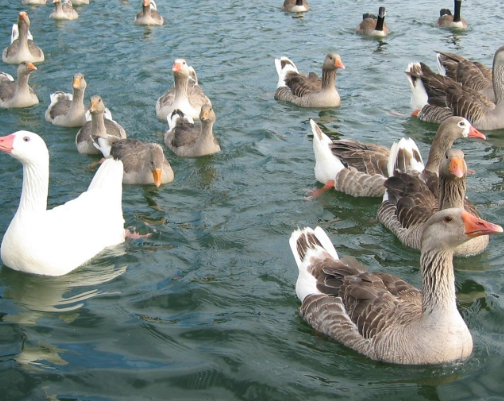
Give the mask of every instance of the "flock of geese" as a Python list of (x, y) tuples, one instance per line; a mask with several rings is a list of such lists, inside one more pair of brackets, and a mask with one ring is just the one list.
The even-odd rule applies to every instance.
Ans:
[[(340, 259), (328, 236), (320, 227), (294, 230), (290, 238), (290, 246), (299, 269), (296, 292), (302, 303), (299, 313), (315, 328), (372, 359), (403, 364), (434, 364), (467, 358), (472, 353), (472, 337), (456, 306), (453, 255), (477, 255), (489, 245), (488, 235), (503, 232), (502, 227), (480, 219), (476, 207), (465, 197), (467, 169), (463, 152), (451, 147), (460, 138), (486, 138), (478, 129), (503, 129), (504, 50), (504, 46), (496, 51), (492, 70), (455, 54), (438, 53), (438, 64), (441, 74), (436, 74), (424, 63), (411, 63), (405, 71), (412, 90), (411, 103), (414, 115), (423, 120), (440, 124), (425, 165), (414, 142), (406, 137), (390, 147), (359, 142), (351, 139), (331, 140), (312, 119), (315, 177), (325, 186), (312, 192), (313, 198), (330, 188), (355, 196), (384, 197), (377, 218), (406, 245), (420, 250), (422, 289), (418, 289), (394, 276), (381, 272), (369, 273), (356, 263)], [(21, 131), (0, 138), (0, 150), (19, 160), (23, 166), (23, 183), (19, 207), (3, 238), (0, 257), (6, 266), (27, 273), (57, 276), (66, 274), (86, 262), (106, 247), (122, 243), (130, 233), (125, 230), (122, 212), (122, 184), (165, 184), (175, 178), (161, 145), (127, 138), (125, 129), (115, 121), (99, 95), (92, 95), (87, 108), (84, 103), (86, 81), (83, 74), (75, 73), (72, 82), (73, 93), (57, 92), (51, 95), (45, 118), (50, 123), (65, 127), (80, 127), (74, 142), (79, 153), (102, 154), (104, 158), (87, 191), (66, 204), (47, 210), (49, 175), (49, 155), (45, 142), (36, 133)], [(195, 69), (182, 59), (175, 59), (173, 66), (174, 86), (156, 101), (156, 116), (169, 124), (164, 139), (165, 146), (179, 157), (198, 157), (221, 151), (213, 132), (216, 117), (210, 100), (199, 85)], [(302, 107), (323, 108), (339, 107), (341, 100), (336, 88), (336, 72), (345, 67), (339, 54), (329, 53), (322, 64), (322, 75), (301, 73), (287, 56), (274, 61), (279, 78), (274, 98)], [(27, 13), (22, 11), (13, 27), (10, 44), (2, 53), (3, 62), (18, 65), (17, 81), (7, 74), (0, 75), (0, 108), (30, 107), (40, 102), (28, 83), (30, 75), (44, 59), (44, 53), (34, 42)], [(378, 16), (366, 13), (356, 29), (357, 34), (382, 37), (390, 31), (385, 21), (386, 9), (380, 6)], [(164, 21), (152, 0), (143, 0), (141, 10), (133, 22), (139, 25), (162, 25)], [(464, 29), (468, 24), (460, 17), (461, 0), (455, 0), (455, 15), (443, 8), (435, 25), (444, 28)], [(77, 19), (71, 0), (53, 0), (55, 8), (49, 17), (57, 19)], [(310, 9), (306, 0), (284, 0), (283, 9), (287, 12), (305, 12)], [(45, 4), (47, 0), (23, 0), (23, 4)], [(88, 4), (90, 0), (80, 0), (78, 5)]]

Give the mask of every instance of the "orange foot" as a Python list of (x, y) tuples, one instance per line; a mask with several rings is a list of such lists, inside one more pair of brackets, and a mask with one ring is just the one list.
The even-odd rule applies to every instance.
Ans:
[(329, 180), (323, 187), (318, 189), (309, 190), (306, 192), (310, 195), (305, 198), (307, 200), (312, 200), (318, 197), (324, 193), (331, 188), (334, 188), (334, 184), (335, 184), (334, 180)]

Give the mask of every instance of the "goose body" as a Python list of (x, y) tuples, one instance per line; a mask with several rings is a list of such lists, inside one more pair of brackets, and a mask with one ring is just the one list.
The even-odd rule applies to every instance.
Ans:
[(284, 11), (296, 13), (299, 12), (304, 12), (308, 11), (310, 7), (307, 0), (285, 0), (282, 7)]
[(187, 119), (180, 110), (175, 110), (168, 121), (170, 129), (165, 133), (164, 138), (166, 146), (172, 150), (177, 155), (183, 157), (199, 157), (219, 152), (221, 149), (219, 144), (213, 133), (213, 125), (216, 119), (215, 113), (211, 105), (206, 104), (202, 107), (200, 115), (201, 124), (195, 124), (192, 119)]
[(493, 70), (479, 62), (473, 62), (457, 54), (445, 52), (437, 51), (437, 65), (439, 74), (444, 75), (450, 78), (466, 87), (476, 90), (491, 101), (495, 103), (495, 95), (493, 81)]
[(210, 100), (204, 93), (198, 83), (194, 69), (188, 65), (184, 59), (176, 59), (172, 68), (175, 83), (174, 87), (166, 91), (164, 95), (159, 98), (156, 103), (156, 115), (161, 120), (166, 121), (168, 116), (176, 109), (180, 110), (186, 115), (194, 119), (200, 118), (201, 107), (205, 104), (211, 104)]
[(157, 10), (157, 7), (155, 2), (151, 0), (142, 0), (142, 11), (137, 14), (134, 21), (134, 24), (139, 25), (164, 25), (164, 20)]
[[(425, 181), (421, 177), (422, 171), (409, 171), (404, 173), (397, 171), (385, 182), (387, 193), (378, 211), (378, 220), (398, 237), (402, 243), (416, 249), (421, 249), (422, 234), (426, 223), (431, 216), (439, 210), (456, 207), (463, 209), (475, 216), (479, 217), (478, 209), (466, 197), (466, 184), (467, 168), (462, 151), (457, 149), (449, 149), (439, 164), (439, 177), (433, 174)], [(454, 254), (466, 256), (480, 253), (488, 246), (489, 240), (488, 235), (484, 235), (472, 239), (456, 247)]]
[(73, 9), (73, 5), (71, 0), (53, 0), (54, 5), (55, 3), (55, 8), (51, 14), (50, 14), (49, 18), (57, 20), (74, 20), (78, 18), (78, 14), (76, 10)]
[(299, 275), (296, 284), (296, 293), (302, 303), (299, 310), (301, 315), (312, 327), (374, 360), (400, 364), (436, 364), (465, 359), (470, 356), (473, 347), (472, 336), (457, 308), (453, 264), (453, 254), (455, 247), (474, 237), (502, 232), (502, 227), (485, 221), (457, 208), (451, 208), (436, 213), (428, 221), (424, 230), (420, 262), (423, 288), (418, 289), (397, 277), (381, 272), (369, 273), (362, 267), (344, 263), (338, 255), (326, 233), (319, 227), (314, 230), (307, 228), (294, 231), (290, 238), (290, 246), (299, 270)]
[(14, 81), (9, 74), (0, 75), (0, 108), (23, 108), (32, 106), (38, 104), (39, 100), (32, 88), (28, 85), (29, 77), (32, 71), (37, 70), (36, 66), (31, 63), (23, 62), (18, 65), (17, 72), (17, 81)]
[(26, 12), (23, 11), (19, 13), (16, 33), (12, 35), (13, 40), (9, 46), (5, 48), (2, 54), (2, 61), (8, 64), (19, 64), (22, 62), (27, 62), (36, 63), (43, 62), (45, 58), (42, 50), (33, 42), (33, 38), (29, 32), (30, 20)]
[(127, 136), (126, 132), (123, 127), (113, 120), (106, 117), (106, 109), (103, 101), (101, 97), (97, 95), (93, 95), (90, 100), (90, 105), (89, 109), (91, 117), (91, 121), (87, 121), (77, 133), (75, 140), (76, 146), (79, 153), (90, 154), (100, 154), (101, 152), (95, 146), (93, 142), (92, 136), (103, 136), (110, 135), (115, 136), (121, 139), (125, 139)]
[(363, 14), (363, 19), (356, 28), (356, 33), (368, 36), (384, 37), (388, 35), (390, 31), (385, 21), (386, 12), (385, 7), (380, 7), (378, 16), (371, 14), (367, 13)]
[[(392, 153), (390, 149), (380, 145), (363, 143), (350, 139), (334, 141), (324, 134), (320, 128), (314, 121), (310, 120), (313, 136), (313, 146), (315, 157), (315, 177), (320, 183), (324, 184), (324, 188), (313, 191), (313, 195), (317, 196), (331, 188), (355, 197), (382, 197), (385, 192), (384, 184), (389, 175), (389, 161), (393, 161), (400, 155), (399, 167), (402, 171), (423, 169), (424, 165), (420, 152), (412, 139), (405, 139), (394, 145)], [(456, 139), (465, 137), (486, 138), (483, 134), (476, 130), (464, 119), (460, 117), (452, 117), (450, 120), (440, 126), (433, 141), (429, 154), (428, 169), (436, 173), (440, 160)]]
[(412, 92), (412, 98), (411, 105), (413, 109), (413, 115), (417, 115), (419, 119), (429, 122), (440, 123), (450, 116), (456, 115), (464, 117), (472, 123), (476, 128), (484, 130), (491, 130), (504, 128), (504, 45), (495, 52), (493, 64), (493, 87), (495, 95), (495, 103), (479, 92), (452, 79), (435, 73), (423, 63), (409, 63), (406, 73)]
[(440, 9), (440, 16), (435, 24), (436, 27), (456, 29), (467, 29), (467, 23), (461, 16), (461, 8), (462, 0), (454, 0), (454, 12), (453, 16), (449, 9)]
[(125, 237), (124, 222), (122, 214), (122, 163), (111, 159), (105, 162), (96, 173), (88, 189), (77, 198), (47, 211), (47, 202), (49, 179), (49, 153), (43, 140), (36, 134), (25, 131), (19, 131), (11, 135), (0, 138), (0, 150), (8, 153), (23, 164), (23, 184), (19, 207), (3, 238), (1, 248), (1, 258), (3, 263), (12, 269), (28, 273), (53, 276), (64, 275), (85, 263), (105, 248), (124, 242)]
[(163, 149), (159, 144), (153, 143), (146, 143), (132, 138), (120, 139), (116, 136), (106, 135), (93, 136), (94, 143), (106, 159), (110, 157), (116, 160), (121, 160), (124, 168), (123, 180), (123, 184), (156, 185), (158, 188), (161, 184), (165, 184), (174, 180), (174, 174), (171, 166), (164, 155)]
[(59, 91), (50, 95), (51, 102), (45, 114), (45, 119), (55, 125), (70, 127), (81, 127), (86, 123), (86, 119), (85, 115), (86, 109), (84, 105), (84, 95), (87, 84), (83, 74), (78, 73), (74, 75), (72, 82), (73, 94), (66, 93)]
[(275, 64), (279, 78), (276, 91), (274, 97), (278, 100), (295, 104), (302, 107), (310, 107), (321, 108), (336, 107), (340, 106), (341, 102), (340, 96), (336, 89), (336, 72), (338, 68), (345, 68), (339, 55), (334, 53), (329, 53), (325, 59), (322, 68), (322, 78), (319, 78), (314, 72), (307, 75), (301, 74), (293, 62), (285, 56), (275, 60)]

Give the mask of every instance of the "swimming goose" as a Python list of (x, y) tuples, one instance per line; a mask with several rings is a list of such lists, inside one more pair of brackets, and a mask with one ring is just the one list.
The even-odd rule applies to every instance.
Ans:
[(142, 11), (137, 14), (134, 21), (134, 25), (164, 25), (164, 20), (157, 10), (157, 7), (155, 2), (151, 0), (143, 0), (142, 5)]
[[(404, 245), (420, 250), (423, 230), (428, 219), (437, 211), (449, 208), (461, 208), (476, 216), (480, 217), (475, 205), (466, 198), (466, 186), (467, 166), (464, 159), (464, 153), (457, 149), (449, 149), (439, 165), (439, 177), (433, 174), (425, 181), (420, 176), (423, 171), (409, 171), (404, 173), (396, 171), (384, 184), (387, 189), (384, 199), (378, 211), (378, 220), (396, 235)], [(488, 246), (489, 240), (488, 236), (479, 236), (456, 247), (454, 254), (466, 256), (473, 255), (480, 253)]]
[(91, 117), (91, 121), (87, 121), (77, 133), (75, 140), (76, 146), (79, 153), (90, 154), (98, 154), (102, 153), (94, 146), (91, 136), (104, 136), (107, 134), (115, 136), (124, 139), (127, 137), (126, 133), (123, 127), (113, 120), (105, 117), (106, 109), (104, 103), (101, 97), (97, 95), (91, 96), (89, 109)]
[(183, 157), (196, 157), (213, 154), (221, 150), (220, 146), (213, 133), (213, 125), (216, 119), (215, 113), (211, 105), (206, 104), (201, 108), (200, 119), (202, 124), (194, 124), (193, 120), (185, 119), (183, 114), (180, 110), (175, 110), (168, 121), (170, 129), (164, 134), (164, 141), (167, 147), (171, 149), (176, 155)]
[(39, 47), (34, 44), (33, 39), (30, 39), (29, 29), (30, 25), (30, 21), (27, 12), (23, 11), (19, 13), (17, 25), (18, 29), (18, 37), (6, 48), (5, 48), (2, 54), (2, 61), (9, 64), (19, 64), (24, 61), (29, 62), (36, 63), (44, 61), (44, 53)]
[(334, 53), (329, 53), (325, 59), (322, 68), (322, 80), (314, 72), (308, 75), (300, 74), (294, 63), (285, 56), (275, 60), (275, 64), (279, 78), (276, 91), (274, 95), (275, 99), (295, 104), (302, 107), (315, 107), (319, 108), (332, 107), (336, 107), (340, 105), (341, 101), (335, 86), (336, 82), (336, 70), (339, 68), (345, 69), (340, 56)]
[(493, 71), (489, 68), (481, 63), (477, 62), (473, 62), (459, 55), (452, 53), (437, 51), (437, 61), (438, 73), (446, 76), (460, 83), (464, 86), (468, 87), (477, 91), (493, 102), (495, 102), (495, 96), (493, 84)]
[(85, 80), (84, 75), (80, 73), (76, 73), (73, 78), (72, 84), (73, 90), (73, 95), (71, 94), (58, 91), (50, 95), (51, 102), (45, 114), (45, 119), (55, 125), (70, 127), (80, 127), (84, 125), (86, 121), (85, 113), (86, 109), (84, 105), (84, 95), (87, 84)]
[(22, 0), (22, 4), (25, 5), (44, 5), (46, 4), (47, 0)]
[(111, 158), (122, 161), (124, 170), (123, 180), (123, 184), (132, 184), (149, 185), (153, 184), (158, 187), (162, 184), (168, 183), (174, 180), (174, 174), (172, 169), (164, 154), (162, 147), (156, 143), (147, 143), (134, 139), (121, 139), (115, 136), (100, 133), (98, 136), (92, 136), (95, 145), (101, 152), (105, 158)]
[[(312, 197), (318, 196), (331, 188), (355, 197), (383, 197), (385, 190), (384, 183), (388, 176), (388, 162), (396, 160), (396, 154), (402, 154), (400, 170), (417, 169), (424, 169), (423, 161), (417, 146), (412, 139), (401, 141), (395, 145), (392, 155), (390, 149), (379, 145), (363, 143), (350, 139), (332, 141), (313, 120), (310, 120), (313, 137), (313, 146), (315, 157), (315, 177), (325, 187), (312, 191)], [(440, 125), (434, 138), (429, 152), (428, 161), (425, 167), (426, 171), (437, 173), (440, 160), (457, 139), (470, 137), (474, 138), (485, 139), (486, 137), (472, 126), (467, 120), (461, 117), (451, 117)]]
[(0, 150), (19, 160), (23, 165), (23, 180), (20, 204), (3, 238), (1, 246), (1, 258), (3, 263), (10, 268), (27, 273), (52, 276), (60, 276), (66, 274), (85, 263), (105, 248), (124, 242), (125, 238), (124, 221), (122, 213), (122, 163), (112, 159), (105, 161), (96, 173), (88, 189), (77, 198), (47, 211), (47, 203), (49, 180), (49, 154), (45, 142), (37, 134), (25, 131), (19, 131), (13, 134), (0, 138)]
[(158, 99), (156, 105), (156, 114), (159, 119), (166, 121), (168, 116), (176, 109), (181, 110), (184, 114), (193, 118), (199, 118), (202, 106), (207, 103), (211, 105), (211, 101), (204, 93), (199, 85), (193, 68), (187, 65), (186, 59), (176, 59), (172, 68), (175, 83), (174, 87), (166, 91), (165, 94)]
[(385, 21), (386, 12), (385, 7), (379, 7), (379, 11), (378, 18), (376, 15), (367, 13), (363, 14), (363, 20), (356, 28), (356, 33), (368, 36), (386, 37), (390, 31)]
[(429, 67), (422, 63), (409, 63), (406, 73), (412, 92), (412, 101), (413, 115), (417, 115), (423, 121), (439, 123), (451, 115), (457, 115), (467, 118), (477, 129), (491, 130), (504, 128), (504, 45), (495, 52), (493, 64), (493, 85), (496, 101), (492, 102), (480, 93), (449, 78), (432, 72)]
[(285, 0), (283, 4), (283, 10), (289, 12), (304, 12), (309, 10), (309, 5), (307, 1), (308, 0)]
[(473, 346), (471, 334), (457, 308), (453, 262), (454, 248), (476, 236), (502, 233), (502, 227), (478, 218), (460, 209), (452, 208), (435, 213), (427, 222), (424, 230), (420, 260), (422, 288), (418, 289), (397, 277), (383, 272), (368, 272), (361, 266), (345, 264), (338, 255), (327, 234), (319, 226), (314, 230), (307, 228), (295, 230), (291, 235), (289, 243), (299, 270), (299, 275), (296, 284), (296, 293), (302, 304), (299, 309), (300, 314), (312, 327), (360, 353), (374, 360), (400, 364), (436, 364), (465, 359), (471, 355)]
[(37, 70), (37, 67), (31, 63), (27, 62), (23, 62), (18, 65), (17, 72), (17, 81), (14, 81), (9, 74), (0, 75), (0, 108), (23, 108), (32, 106), (38, 104), (39, 100), (32, 88), (28, 85), (29, 77), (32, 71)]
[(467, 25), (466, 21), (461, 17), (461, 6), (462, 0), (454, 0), (454, 16), (449, 9), (440, 9), (440, 16), (436, 22), (435, 27), (447, 28), (458, 29), (466, 29)]
[(53, 0), (54, 5), (55, 3), (55, 8), (51, 14), (50, 14), (49, 18), (57, 20), (74, 20), (78, 18), (78, 12), (73, 9), (72, 0)]

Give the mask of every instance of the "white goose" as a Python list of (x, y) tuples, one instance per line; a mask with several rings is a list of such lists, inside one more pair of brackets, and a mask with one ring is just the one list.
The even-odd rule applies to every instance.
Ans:
[(77, 198), (53, 209), (47, 211), (47, 201), (49, 181), (49, 152), (43, 139), (35, 133), (19, 131), (13, 134), (0, 138), (0, 149), (23, 163), (23, 180), (21, 197), (19, 207), (4, 236), (1, 247), (1, 258), (3, 263), (12, 269), (28, 273), (53, 276), (60, 276), (68, 273), (92, 258), (106, 247), (124, 242), (125, 238), (124, 221), (122, 213), (122, 183), (123, 169), (122, 162), (111, 159), (104, 162), (95, 175), (88, 189)]
[(312, 327), (371, 359), (400, 364), (436, 364), (464, 359), (470, 356), (473, 346), (472, 336), (457, 308), (453, 262), (454, 248), (473, 238), (487, 234), (503, 233), (502, 227), (478, 218), (461, 209), (451, 208), (436, 213), (427, 222), (423, 233), (422, 250), (420, 259), (422, 282), (421, 290), (390, 274), (379, 272), (367, 272), (363, 267), (341, 261), (327, 234), (321, 228), (297, 230), (292, 233), (289, 243), (299, 270), (299, 275), (296, 284), (296, 293), (302, 303), (299, 312)]

